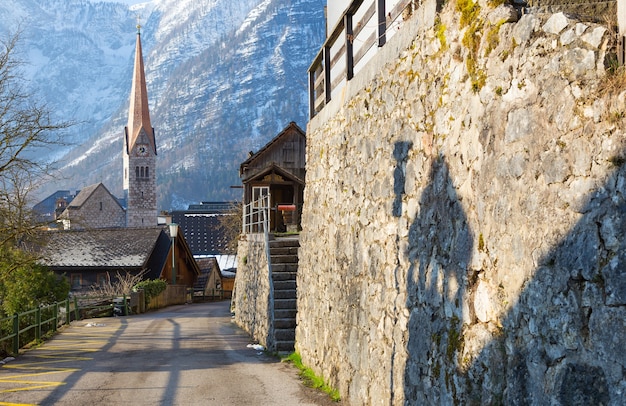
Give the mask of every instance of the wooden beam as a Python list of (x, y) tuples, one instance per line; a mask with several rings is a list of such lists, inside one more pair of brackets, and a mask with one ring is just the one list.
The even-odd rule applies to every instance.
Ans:
[(344, 17), (344, 22), (346, 33), (345, 39), (346, 53), (346, 79), (351, 80), (354, 75), (354, 66), (353, 49), (354, 31), (353, 33), (352, 19), (353, 15), (348, 13)]
[(385, 45), (386, 41), (386, 11), (385, 0), (377, 0), (378, 28), (378, 46), (381, 47)]
[(330, 49), (331, 45), (327, 43), (324, 47), (324, 75), (325, 79), (324, 83), (325, 89), (325, 100), (326, 104), (330, 102), (332, 89), (330, 83), (331, 85), (331, 76)]

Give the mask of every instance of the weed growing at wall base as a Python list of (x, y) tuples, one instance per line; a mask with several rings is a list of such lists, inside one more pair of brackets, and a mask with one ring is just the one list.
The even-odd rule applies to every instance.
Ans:
[(296, 351), (281, 359), (284, 361), (293, 363), (300, 371), (299, 375), (300, 375), (306, 385), (314, 388), (319, 389), (328, 394), (333, 401), (337, 402), (341, 399), (338, 390), (331, 387), (324, 382), (323, 378), (319, 377), (309, 368), (302, 364), (301, 356)]

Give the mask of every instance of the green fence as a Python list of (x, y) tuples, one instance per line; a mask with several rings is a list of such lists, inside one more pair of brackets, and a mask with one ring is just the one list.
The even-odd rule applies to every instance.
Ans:
[(33, 341), (39, 341), (48, 334), (54, 332), (64, 324), (68, 324), (73, 320), (77, 320), (118, 315), (129, 315), (127, 297), (91, 297), (74, 297), (53, 304), (41, 306), (0, 320), (0, 353), (4, 352), (16, 355), (22, 346)]

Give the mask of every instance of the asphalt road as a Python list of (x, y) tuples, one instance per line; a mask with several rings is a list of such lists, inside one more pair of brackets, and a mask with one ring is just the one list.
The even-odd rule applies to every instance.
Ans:
[(170, 307), (160, 311), (129, 317), (93, 319), (75, 322), (42, 346), (28, 351), (0, 368), (0, 404), (79, 405), (308, 405), (337, 405), (325, 394), (303, 385), (294, 367), (247, 345), (252, 343), (248, 335), (232, 323), (228, 302), (215, 302)]

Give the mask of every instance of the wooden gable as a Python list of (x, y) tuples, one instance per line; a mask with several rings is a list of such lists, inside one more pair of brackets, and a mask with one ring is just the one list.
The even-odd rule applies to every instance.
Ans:
[(294, 121), (287, 126), (277, 136), (257, 152), (253, 154), (245, 161), (240, 165), (240, 176), (244, 185), (251, 179), (257, 177), (258, 173), (273, 165), (281, 168), (295, 177), (299, 179), (304, 179), (305, 172), (306, 137), (304, 132)]

